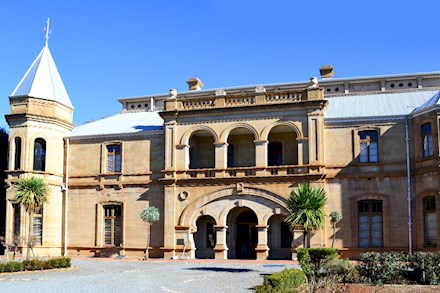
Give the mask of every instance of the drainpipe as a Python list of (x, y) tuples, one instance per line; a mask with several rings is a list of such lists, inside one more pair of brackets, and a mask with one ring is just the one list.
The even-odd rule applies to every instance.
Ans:
[(408, 218), (408, 233), (409, 241), (408, 239), (409, 251), (409, 255), (412, 255), (413, 251), (412, 242), (412, 208), (411, 187), (411, 176), (410, 163), (409, 132), (409, 115), (405, 115), (405, 130), (406, 152), (407, 174), (407, 186)]
[(69, 149), (69, 138), (66, 138), (66, 165), (65, 178), (64, 191), (65, 196), (64, 217), (64, 256), (67, 256), (67, 248), (68, 232), (67, 227), (68, 229), (67, 221), (68, 223), (68, 196), (69, 190), (68, 186), (69, 176), (69, 158), (70, 154)]

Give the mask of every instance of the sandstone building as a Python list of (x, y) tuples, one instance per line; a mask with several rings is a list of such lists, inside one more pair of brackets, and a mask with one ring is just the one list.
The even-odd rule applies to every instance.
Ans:
[[(123, 110), (116, 115), (75, 127), (72, 123), (73, 107), (46, 44), (10, 97), (11, 111), (6, 117), (10, 127), (6, 233), (10, 240), (15, 233), (26, 236), (27, 214), (14, 200), (13, 183), (19, 178), (35, 176), (44, 178), (51, 188), (50, 201), (35, 215), (33, 231), (39, 242), (34, 251), (41, 255), (87, 255), (102, 254), (143, 255), (146, 242), (146, 225), (140, 218), (141, 211), (147, 206), (157, 206), (162, 220), (152, 226), (151, 257), (173, 258), (185, 255), (192, 258), (211, 258), (290, 259), (295, 248), (302, 246), (301, 227), (293, 228), (283, 222), (287, 213), (286, 198), (299, 183), (306, 182), (325, 189), (329, 198), (326, 212), (339, 211), (344, 218), (337, 225), (336, 246), (347, 256), (355, 256), (361, 251), (408, 250), (427, 250), (440, 248), (440, 188), (439, 177), (440, 72), (367, 77), (333, 78), (332, 67), (321, 67), (321, 79), (299, 82), (205, 90), (198, 78), (188, 79), (189, 91), (119, 99)], [(329, 217), (325, 229), (310, 233), (310, 247), (330, 247), (333, 235)]]

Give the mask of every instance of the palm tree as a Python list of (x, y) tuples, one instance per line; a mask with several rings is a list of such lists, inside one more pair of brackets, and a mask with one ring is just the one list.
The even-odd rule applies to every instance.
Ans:
[(159, 211), (156, 207), (152, 206), (152, 207), (145, 208), (142, 212), (140, 216), (143, 221), (148, 223), (147, 224), (147, 239), (145, 255), (145, 259), (146, 261), (149, 257), (149, 252), (148, 254), (149, 248), (150, 236), (151, 232), (150, 229), (150, 225), (159, 221), (160, 216)]
[(32, 234), (34, 212), (39, 208), (43, 206), (45, 202), (47, 202), (49, 198), (49, 189), (43, 179), (35, 177), (28, 178), (24, 178), (18, 179), (14, 186), (15, 192), (15, 196), (14, 201), (19, 204), (23, 205), (28, 213), (29, 219), (28, 235), (27, 248), (27, 258), (29, 258), (30, 252), (33, 246), (33, 232)]
[(336, 236), (336, 225), (342, 218), (342, 217), (341, 213), (337, 211), (332, 211), (334, 212), (331, 212), (329, 216), (330, 216), (331, 222), (333, 226), (333, 232), (332, 247), (333, 249), (334, 245)]
[(307, 238), (308, 232), (322, 228), (323, 228), (325, 221), (325, 215), (324, 208), (327, 201), (327, 196), (325, 191), (321, 188), (313, 188), (307, 183), (303, 184), (299, 184), (297, 188), (292, 191), (287, 201), (289, 212), (288, 216), (285, 218), (285, 222), (293, 226), (299, 225), (303, 227), (304, 231), (303, 238), (304, 247), (307, 247)]

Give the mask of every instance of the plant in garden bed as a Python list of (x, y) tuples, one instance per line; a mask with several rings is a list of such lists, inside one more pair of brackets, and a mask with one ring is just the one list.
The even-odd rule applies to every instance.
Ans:
[(23, 205), (28, 213), (29, 225), (28, 224), (27, 254), (26, 258), (30, 258), (30, 252), (31, 250), (34, 256), (33, 248), (35, 245), (35, 238), (32, 231), (33, 227), (33, 223), (34, 213), (48, 201), (49, 197), (49, 188), (43, 179), (35, 177), (28, 178), (22, 178), (18, 179), (16, 183), (14, 183), (15, 195), (14, 201), (19, 204)]
[(307, 240), (307, 234), (311, 231), (323, 228), (325, 221), (325, 215), (324, 208), (327, 201), (327, 196), (325, 191), (321, 188), (313, 188), (307, 183), (303, 184), (299, 184), (297, 188), (292, 191), (287, 201), (287, 205), (290, 213), (285, 217), (285, 222), (293, 226), (302, 226), (304, 230), (303, 239), (304, 247), (308, 247)]
[(306, 284), (307, 280), (304, 273), (302, 271), (294, 269), (286, 269), (278, 273), (267, 276), (265, 276), (263, 284), (260, 286), (256, 287), (256, 292), (259, 293), (284, 292), (296, 292), (294, 289)]
[(151, 227), (150, 229), (151, 224), (158, 222), (160, 218), (159, 210), (157, 208), (152, 206), (152, 207), (145, 208), (142, 212), (140, 216), (143, 221), (147, 223), (147, 239), (145, 255), (145, 259), (146, 261), (149, 257), (149, 245), (150, 241)]
[(7, 272), (29, 271), (40, 270), (44, 270), (60, 268), (66, 268), (71, 267), (71, 259), (67, 257), (59, 257), (45, 260), (41, 259), (28, 259), (18, 262), (12, 261), (0, 263), (0, 273)]
[(330, 248), (298, 248), (297, 251), (297, 257), (302, 269), (307, 277), (312, 276), (319, 276), (323, 273), (322, 269), (324, 264), (336, 258), (338, 254), (338, 249)]
[(417, 282), (421, 284), (440, 285), (440, 253), (415, 252), (410, 258), (410, 266), (413, 271), (413, 274), (409, 276)]

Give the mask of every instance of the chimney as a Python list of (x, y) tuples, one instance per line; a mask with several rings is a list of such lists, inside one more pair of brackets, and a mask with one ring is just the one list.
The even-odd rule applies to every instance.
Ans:
[(188, 90), (200, 90), (202, 89), (204, 85), (199, 78), (191, 78), (186, 81), (188, 85)]
[(321, 78), (326, 79), (331, 79), (334, 75), (334, 68), (332, 66), (328, 65), (325, 65), (320, 68), (320, 72)]

